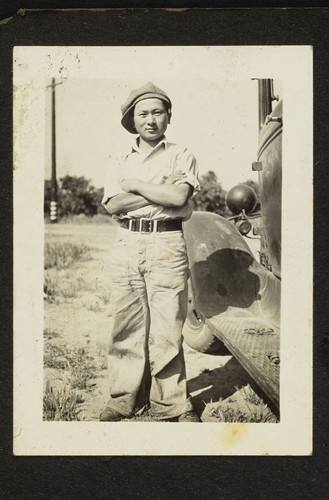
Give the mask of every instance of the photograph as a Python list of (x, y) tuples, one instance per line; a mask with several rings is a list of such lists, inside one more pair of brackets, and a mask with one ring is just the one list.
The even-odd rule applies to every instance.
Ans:
[[(45, 47), (14, 48), (14, 251), (15, 255), (14, 372), (14, 398), (15, 454), (89, 455), (155, 454), (212, 455), (311, 454), (312, 371), (311, 352), (311, 263), (301, 276), (300, 267), (311, 254), (311, 244), (300, 246), (300, 239), (312, 233), (312, 140), (312, 47), (263, 46), (125, 47)], [(294, 206), (305, 195), (309, 203), (303, 236), (296, 234)], [(303, 114), (297, 104), (302, 94), (305, 102)], [(290, 432), (297, 424), (300, 430), (295, 436)]]

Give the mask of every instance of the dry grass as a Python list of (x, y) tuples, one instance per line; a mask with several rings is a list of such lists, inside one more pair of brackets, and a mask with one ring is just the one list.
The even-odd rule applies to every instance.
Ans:
[(52, 340), (52, 339), (60, 337), (60, 335), (52, 329), (45, 328), (44, 332), (43, 333), (44, 338), (48, 340)]
[(236, 388), (237, 392), (232, 396), (224, 400), (220, 400), (216, 403), (212, 403), (212, 409), (210, 409), (210, 415), (221, 422), (240, 423), (277, 423), (277, 418), (271, 411), (261, 398), (251, 389), (250, 384), (240, 389)]
[(111, 295), (109, 291), (107, 290), (103, 290), (97, 294), (98, 298), (102, 301), (103, 304), (108, 305), (110, 302)]
[(84, 308), (88, 310), (96, 313), (102, 311), (103, 309), (103, 303), (100, 302), (100, 300), (94, 297), (90, 297), (83, 299), (82, 304)]
[(52, 369), (62, 370), (65, 377), (69, 382), (71, 389), (90, 389), (89, 381), (92, 379), (97, 377), (97, 373), (100, 369), (96, 361), (89, 348), (78, 346), (57, 345), (50, 343), (45, 343), (44, 350), (44, 367)]
[[(89, 279), (83, 279), (81, 270), (77, 273), (77, 265), (93, 259), (91, 251), (94, 249), (83, 244), (61, 243), (55, 242), (53, 243), (46, 243), (44, 263), (45, 270), (44, 279), (44, 298), (49, 303), (59, 305), (63, 303), (70, 303), (74, 299), (83, 295), (89, 292), (96, 292), (97, 288), (97, 282)], [(89, 308), (90, 297), (83, 306), (96, 312), (101, 311), (100, 299), (97, 299), (98, 305), (93, 299)], [(105, 292), (100, 291), (104, 304), (108, 303), (109, 299)]]
[(67, 361), (65, 348), (59, 345), (48, 343), (44, 343), (44, 356), (43, 361), (45, 369), (46, 368), (63, 370), (67, 370)]
[(65, 381), (64, 389), (56, 391), (47, 379), (44, 395), (44, 420), (79, 420), (79, 404), (84, 401), (80, 393), (77, 393), (76, 390), (84, 391), (85, 394), (90, 393), (94, 388), (96, 384), (95, 379), (100, 376), (100, 372), (106, 368), (106, 356), (105, 352), (98, 350), (95, 356), (89, 347), (61, 345), (56, 345), (50, 342), (45, 342), (44, 351), (44, 367), (53, 371), (56, 370), (56, 379)]
[(65, 242), (63, 243), (56, 242), (54, 243), (46, 243), (44, 253), (44, 269), (56, 268), (57, 270), (66, 269), (73, 266), (75, 264), (80, 261), (85, 261), (91, 259), (90, 248), (85, 245), (77, 245), (70, 243)]
[(48, 381), (47, 383), (43, 398), (43, 419), (50, 421), (68, 421), (79, 420), (79, 415), (80, 411), (78, 408), (78, 404), (83, 402), (81, 395), (69, 389), (64, 388), (62, 391), (55, 391), (50, 385)]
[[(99, 352), (95, 358), (90, 347), (90, 339), (87, 339), (87, 345), (71, 345), (64, 343), (59, 334), (53, 328), (44, 330), (44, 365), (45, 369), (51, 370), (53, 383), (46, 379), (43, 407), (45, 420), (79, 420), (79, 405), (83, 400), (78, 390), (87, 393), (92, 391), (95, 385), (93, 379), (97, 378), (106, 365), (106, 357), (105, 353), (101, 356)], [(99, 297), (90, 295), (91, 290), (93, 294), (97, 288), (97, 281), (83, 279), (77, 265), (92, 259), (91, 248), (83, 244), (61, 243), (55, 242), (53, 243), (46, 243), (44, 263), (45, 270), (44, 281), (44, 297), (47, 303), (59, 305), (64, 303), (69, 304), (73, 302), (75, 306), (79, 302), (81, 307), (97, 312), (102, 309), (103, 303)], [(65, 381), (65, 385), (59, 391), (55, 388), (60, 380)], [(100, 294), (105, 304), (109, 300), (101, 290)]]
[(65, 302), (70, 302), (72, 299), (77, 297), (81, 291), (85, 291), (90, 288), (88, 284), (81, 276), (77, 276), (73, 271), (67, 271), (64, 273), (58, 272), (54, 273), (46, 272), (44, 276), (44, 298), (50, 303), (59, 304)]
[(81, 347), (79, 348), (75, 348), (67, 351), (66, 355), (69, 373), (68, 379), (72, 388), (83, 389), (91, 390), (92, 384), (89, 382), (96, 377), (97, 367), (93, 356), (88, 351)]
[[(84, 214), (62, 217), (58, 221), (57, 225), (73, 225), (71, 224), (80, 225), (108, 225), (110, 226), (115, 224), (112, 218), (107, 214), (99, 214), (92, 216), (87, 216)], [(45, 224), (51, 225), (50, 217), (45, 217), (44, 220)]]

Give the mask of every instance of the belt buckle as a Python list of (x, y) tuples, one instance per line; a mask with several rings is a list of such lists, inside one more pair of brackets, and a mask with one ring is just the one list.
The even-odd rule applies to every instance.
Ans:
[[(139, 221), (139, 232), (142, 233), (147, 233), (151, 232), (151, 223), (152, 223), (151, 219), (144, 218), (140, 218)], [(148, 228), (145, 232), (145, 230), (143, 230), (143, 226), (144, 222), (147, 222), (148, 224)]]
[[(139, 232), (144, 234), (156, 231), (157, 225), (157, 221), (155, 221), (151, 219), (144, 218), (140, 218), (139, 221)], [(148, 229), (145, 231), (142, 230), (144, 221), (146, 221), (148, 224)]]

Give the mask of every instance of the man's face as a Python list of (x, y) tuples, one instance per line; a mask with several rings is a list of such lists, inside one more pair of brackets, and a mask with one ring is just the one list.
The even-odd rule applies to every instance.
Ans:
[(150, 98), (141, 101), (136, 104), (134, 110), (134, 124), (137, 131), (143, 140), (148, 141), (155, 141), (163, 136), (167, 128), (169, 121), (169, 117), (164, 102), (160, 99), (154, 98)]

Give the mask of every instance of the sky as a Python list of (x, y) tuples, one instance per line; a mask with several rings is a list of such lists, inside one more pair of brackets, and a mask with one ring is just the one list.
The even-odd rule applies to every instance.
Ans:
[[(122, 128), (120, 107), (126, 99), (131, 90), (151, 81), (167, 92), (173, 103), (171, 123), (165, 133), (168, 139), (190, 149), (197, 159), (201, 175), (212, 169), (216, 173), (219, 181), (226, 190), (241, 182), (251, 179), (257, 180), (257, 173), (252, 172), (251, 165), (257, 158), (258, 126), (258, 106), (256, 77), (272, 77), (280, 81), (280, 65), (285, 58), (285, 53), (280, 47), (274, 48), (269, 52), (262, 47), (149, 47), (44, 47), (38, 49), (39, 56), (35, 62), (38, 75), (34, 75), (35, 85), (43, 88), (45, 108), (45, 159), (45, 178), (49, 179), (51, 174), (51, 89), (46, 87), (52, 75), (60, 85), (56, 85), (56, 126), (57, 178), (67, 175), (83, 176), (91, 180), (95, 187), (102, 187), (111, 156), (128, 150), (135, 136)], [(24, 60), (20, 75), (26, 79), (28, 73), (23, 71)], [(286, 64), (291, 64), (286, 55)]]
[[(257, 156), (258, 124), (257, 82), (251, 79), (235, 80), (217, 80), (189, 78), (173, 79), (154, 78), (153, 82), (167, 92), (173, 103), (171, 123), (168, 127), (166, 134), (167, 138), (190, 149), (196, 157), (201, 175), (210, 170), (215, 172), (224, 189), (228, 190), (235, 185), (249, 179), (257, 180), (257, 174), (250, 169)], [(79, 79), (66, 78), (55, 80), (62, 83), (56, 86), (56, 140), (57, 178), (67, 175), (84, 176), (96, 187), (102, 187), (110, 157), (127, 150), (136, 136), (127, 132), (120, 123), (121, 115), (120, 107), (132, 89), (137, 88), (150, 80), (132, 79)], [(49, 179), (51, 175), (51, 90), (47, 87), (45, 96), (46, 110), (46, 143), (45, 178)]]

